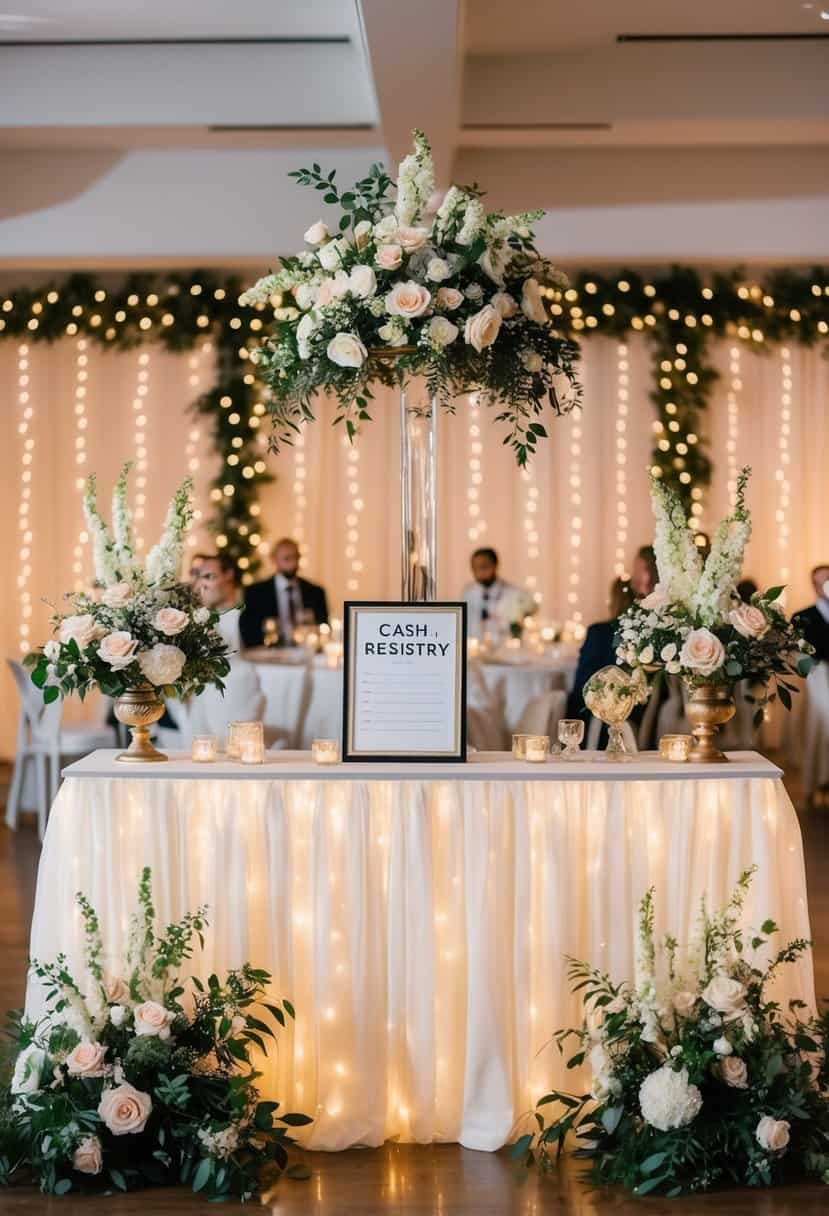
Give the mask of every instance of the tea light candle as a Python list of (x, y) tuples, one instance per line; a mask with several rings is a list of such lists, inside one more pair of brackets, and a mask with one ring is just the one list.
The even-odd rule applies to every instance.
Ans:
[(692, 737), (688, 735), (667, 735), (661, 737), (659, 743), (659, 752), (661, 758), (674, 762), (682, 763), (688, 761), (692, 745)]
[(546, 762), (549, 750), (549, 740), (548, 736), (527, 736), (525, 742), (525, 758), (528, 762), (535, 763), (542, 763)]
[(315, 739), (312, 743), (312, 756), (315, 763), (321, 765), (330, 765), (339, 763), (339, 745), (337, 740), (329, 739)]
[(512, 754), (514, 759), (519, 760), (526, 760), (526, 746), (527, 740), (530, 736), (523, 734), (512, 734)]
[(264, 743), (263, 738), (252, 735), (245, 735), (240, 741), (240, 754), (239, 759), (244, 764), (264, 764)]
[(201, 762), (203, 763), (215, 761), (217, 753), (217, 744), (215, 736), (211, 735), (206, 735), (202, 736), (195, 736), (192, 741), (191, 757), (194, 762)]

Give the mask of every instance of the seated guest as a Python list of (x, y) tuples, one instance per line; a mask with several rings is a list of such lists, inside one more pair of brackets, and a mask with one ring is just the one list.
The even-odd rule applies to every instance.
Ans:
[(592, 624), (588, 628), (579, 656), (573, 685), (568, 698), (567, 715), (571, 718), (582, 717), (585, 721), (589, 715), (583, 700), (583, 688), (588, 679), (603, 667), (616, 665), (616, 655), (613, 641), (617, 626), (617, 619), (633, 600), (639, 600), (651, 593), (657, 583), (657, 573), (654, 553), (651, 546), (643, 546), (637, 553), (633, 563), (629, 582), (625, 583), (620, 580), (613, 584), (610, 619)]
[(239, 623), (242, 641), (245, 647), (261, 646), (264, 641), (264, 623), (271, 617), (278, 622), (280, 643), (292, 646), (294, 629), (298, 625), (328, 623), (328, 611), (325, 591), (322, 587), (298, 577), (300, 555), (298, 545), (292, 539), (284, 538), (276, 543), (272, 551), (275, 574), (269, 578), (251, 585), (245, 590), (244, 607)]
[(194, 590), (198, 590), (198, 586), (202, 565), (209, 555), (201, 553), (193, 555), (188, 572), (189, 583)]
[(467, 585), (461, 594), (468, 606), (468, 635), (479, 638), (489, 631), (506, 633), (510, 624), (534, 612), (535, 604), (530, 594), (498, 576), (499, 558), (494, 548), (484, 547), (473, 552), (470, 561), (471, 570), (475, 581)]
[(823, 563), (814, 567), (811, 572), (811, 578), (815, 593), (816, 601), (814, 605), (802, 610), (794, 615), (794, 621), (803, 631), (807, 640), (815, 649), (815, 661), (829, 662), (829, 563)]
[(757, 584), (752, 578), (745, 578), (736, 584), (736, 590), (737, 594), (743, 602), (750, 603), (753, 595), (757, 593), (759, 589)]
[(197, 591), (202, 603), (207, 607), (219, 613), (220, 617), (217, 627), (232, 654), (237, 654), (241, 648), (240, 623), (242, 600), (241, 584), (235, 560), (225, 553), (203, 557)]

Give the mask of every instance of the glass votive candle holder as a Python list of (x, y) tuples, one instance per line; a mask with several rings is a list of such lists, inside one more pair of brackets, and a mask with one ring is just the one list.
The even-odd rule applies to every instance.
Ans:
[(240, 744), (240, 754), (239, 758), (242, 764), (263, 764), (265, 756), (264, 743), (263, 738), (252, 735), (242, 737)]
[(558, 726), (558, 737), (563, 746), (563, 750), (560, 757), (562, 760), (573, 761), (581, 759), (580, 745), (584, 736), (584, 722), (579, 719), (562, 719)]
[(545, 763), (549, 753), (549, 737), (529, 735), (525, 741), (525, 758), (527, 762), (534, 763)]
[(672, 762), (683, 763), (689, 760), (693, 740), (691, 735), (664, 735), (659, 738), (659, 757)]
[(340, 755), (338, 741), (333, 739), (314, 739), (311, 747), (313, 762), (319, 765), (332, 765), (338, 763)]
[(525, 734), (512, 734), (512, 754), (514, 759), (519, 760), (526, 760), (526, 747), (527, 739), (531, 737)]
[(226, 754), (229, 759), (239, 759), (240, 751), (240, 737), (239, 728), (245, 725), (244, 723), (237, 721), (228, 722), (226, 738)]
[(207, 763), (216, 761), (217, 752), (217, 742), (215, 736), (211, 735), (193, 736), (191, 748), (191, 758), (193, 762)]

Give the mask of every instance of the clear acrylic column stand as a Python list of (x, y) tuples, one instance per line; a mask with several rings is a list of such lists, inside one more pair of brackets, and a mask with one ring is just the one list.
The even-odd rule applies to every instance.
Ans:
[(400, 391), (402, 570), (402, 600), (410, 602), (427, 602), (435, 600), (437, 595), (437, 492), (436, 469), (437, 447), (437, 401), (430, 396), (427, 387), (416, 383), (403, 386)]

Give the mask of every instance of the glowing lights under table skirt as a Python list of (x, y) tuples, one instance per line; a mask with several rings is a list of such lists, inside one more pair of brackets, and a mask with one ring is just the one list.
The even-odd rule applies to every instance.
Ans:
[[(317, 1115), (304, 1139), (310, 1147), (330, 1149), (379, 1144), (385, 1139), (458, 1141), (470, 1148), (493, 1150), (508, 1140), (515, 1119), (548, 1087), (579, 1084), (547, 1042), (555, 1028), (578, 1024), (579, 1006), (566, 987), (564, 955), (592, 960), (618, 978), (630, 976), (636, 903), (649, 885), (657, 887), (657, 932), (690, 938), (703, 894), (716, 906), (747, 865), (760, 867), (746, 909), (752, 925), (774, 915), (785, 939), (809, 936), (801, 839), (794, 810), (771, 764), (768, 776), (693, 778), (684, 765), (660, 779), (641, 780), (638, 761), (602, 779), (548, 765), (544, 779), (525, 779), (520, 765), (509, 780), (468, 779), (392, 779), (328, 770), (324, 779), (281, 778), (276, 764), (263, 776), (211, 777), (201, 764), (202, 778), (68, 777), (52, 810), (40, 868), (31, 954), (49, 960), (62, 950), (76, 969), (82, 957), (82, 925), (73, 904), (74, 892), (84, 890), (101, 915), (107, 942), (121, 950), (141, 866), (153, 866), (157, 912), (164, 923), (205, 901), (210, 908), (205, 954), (193, 963), (200, 975), (250, 961), (275, 973), (275, 994), (291, 998), (298, 1012), (295, 1030), (282, 1033), (278, 1054), (264, 1066), (263, 1090), (289, 1107)], [(778, 998), (814, 1001), (811, 963), (785, 969)], [(41, 994), (30, 986), (26, 1008), (36, 1015)]]

